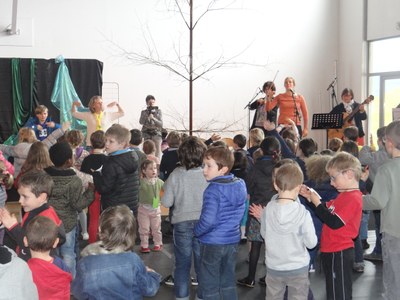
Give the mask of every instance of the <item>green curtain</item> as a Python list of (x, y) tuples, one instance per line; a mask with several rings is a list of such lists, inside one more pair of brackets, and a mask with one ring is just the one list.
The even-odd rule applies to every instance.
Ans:
[(22, 127), (29, 117), (31, 106), (28, 111), (24, 107), (22, 91), (22, 83), (20, 65), (20, 58), (13, 58), (11, 62), (12, 70), (12, 86), (13, 108), (14, 112), (13, 127), (13, 131), (15, 135), (21, 127)]
[(18, 142), (18, 132), (20, 128), (24, 126), (28, 119), (32, 110), (33, 96), (33, 89), (35, 73), (36, 64), (34, 59), (31, 59), (30, 66), (30, 96), (28, 105), (28, 109), (24, 107), (24, 103), (22, 91), (21, 61), (19, 58), (13, 58), (11, 61), (12, 90), (12, 95), (14, 116), (12, 126), (13, 134), (3, 143), (14, 145)]

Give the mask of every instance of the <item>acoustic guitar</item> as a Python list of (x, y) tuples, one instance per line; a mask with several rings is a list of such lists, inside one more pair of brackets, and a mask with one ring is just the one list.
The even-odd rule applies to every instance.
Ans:
[(345, 128), (346, 128), (350, 126), (354, 126), (352, 122), (355, 115), (355, 114), (359, 112), (361, 104), (362, 105), (366, 105), (370, 103), (370, 102), (374, 100), (374, 97), (375, 96), (371, 95), (366, 99), (355, 109), (349, 114), (350, 113), (343, 113), (343, 124), (342, 128), (334, 129), (328, 129), (328, 141), (334, 138), (338, 138), (343, 140), (344, 136), (343, 132)]

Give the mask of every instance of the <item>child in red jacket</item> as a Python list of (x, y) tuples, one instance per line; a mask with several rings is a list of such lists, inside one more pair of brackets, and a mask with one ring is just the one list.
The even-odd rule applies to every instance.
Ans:
[(45, 300), (47, 299), (70, 300), (70, 285), (72, 280), (72, 276), (66, 264), (58, 257), (54, 257), (50, 255), (50, 251), (55, 248), (56, 248), (59, 241), (57, 225), (50, 218), (43, 216), (36, 216), (27, 226), (24, 241), (25, 246), (30, 248), (31, 257), (28, 261), (28, 265), (32, 272), (33, 280), (37, 287), (40, 300)]
[(23, 239), (27, 224), (37, 215), (45, 216), (54, 221), (58, 228), (58, 233), (61, 244), (65, 242), (65, 231), (62, 222), (53, 208), (46, 203), (53, 186), (53, 181), (45, 171), (33, 170), (22, 175), (18, 182), (18, 192), (20, 196), (19, 202), (25, 213), (22, 220), (21, 224), (19, 224), (15, 215), (11, 215), (9, 211), (4, 208), (0, 208), (0, 223), (3, 223), (6, 229), (6, 234), (16, 243), (18, 256), (26, 261), (30, 258), (29, 249), (24, 246)]

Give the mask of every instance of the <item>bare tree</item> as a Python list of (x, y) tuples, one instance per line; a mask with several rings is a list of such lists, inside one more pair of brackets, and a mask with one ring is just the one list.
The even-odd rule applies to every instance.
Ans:
[[(182, 55), (180, 45), (174, 47), (176, 58), (172, 60), (165, 59), (160, 56), (150, 30), (147, 38), (144, 34), (147, 51), (146, 53), (133, 51), (127, 51), (115, 43), (112, 42), (115, 47), (117, 47), (122, 54), (124, 56), (134, 63), (139, 65), (148, 64), (161, 67), (176, 75), (189, 83), (189, 134), (193, 135), (193, 85), (194, 81), (200, 78), (205, 78), (205, 74), (223, 67), (234, 67), (240, 65), (249, 65), (261, 67), (266, 67), (266, 65), (259, 65), (236, 61), (236, 59), (246, 51), (250, 45), (245, 48), (238, 53), (226, 59), (223, 54), (210, 61), (194, 65), (193, 48), (194, 32), (200, 21), (209, 13), (229, 9), (235, 1), (233, 0), (223, 6), (219, 4), (223, 1), (217, 0), (211, 0), (205, 8), (198, 13), (198, 17), (194, 17), (194, 0), (172, 0), (167, 4), (171, 11), (178, 13), (189, 33), (189, 44), (188, 55)], [(216, 124), (212, 120), (211, 124)]]
[[(244, 116), (238, 119), (234, 115), (232, 121), (228, 122), (221, 122), (219, 119), (215, 118), (208, 119), (198, 123), (196, 129), (192, 131), (191, 135), (203, 136), (201, 135), (205, 133), (209, 134), (210, 133), (231, 132), (246, 131), (246, 128), (236, 126), (241, 124), (243, 125), (242, 121), (248, 117)], [(168, 117), (171, 121), (171, 128), (165, 128), (169, 131), (171, 130), (185, 132), (189, 132), (189, 128), (187, 128), (188, 118), (187, 114), (181, 114), (179, 111), (172, 107), (167, 107), (166, 111), (163, 114)]]

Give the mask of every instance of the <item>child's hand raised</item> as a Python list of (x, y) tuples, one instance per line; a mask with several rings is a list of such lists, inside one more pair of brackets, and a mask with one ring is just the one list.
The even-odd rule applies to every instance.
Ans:
[(310, 188), (303, 184), (301, 187), (299, 194), (307, 199), (307, 201), (312, 202), (315, 206), (319, 206), (317, 205), (321, 204), (321, 196), (312, 188)]
[(18, 223), (16, 216), (13, 213), (12, 216), (6, 208), (0, 208), (0, 223), (5, 224), (3, 225), (7, 228), (13, 227), (13, 226)]
[(62, 124), (62, 129), (64, 132), (68, 130), (70, 128), (71, 124), (69, 121), (67, 121)]
[(312, 192), (311, 191), (307, 186), (303, 184), (301, 187), (299, 194), (305, 198), (310, 202), (311, 202), (311, 196)]
[(263, 124), (264, 129), (268, 131), (271, 131), (275, 129), (275, 123), (273, 122), (271, 122), (267, 120), (265, 120)]
[(257, 219), (261, 219), (262, 212), (263, 210), (263, 206), (258, 204), (252, 204), (249, 208), (249, 214)]

